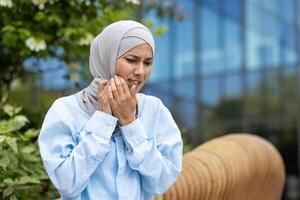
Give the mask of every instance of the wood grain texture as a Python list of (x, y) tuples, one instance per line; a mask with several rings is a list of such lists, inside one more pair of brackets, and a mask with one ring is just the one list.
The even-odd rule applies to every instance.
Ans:
[(285, 167), (281, 156), (275, 147), (268, 141), (258, 136), (244, 133), (227, 135), (211, 140), (201, 145), (183, 156), (183, 169), (181, 174), (175, 183), (163, 196), (155, 197), (155, 200), (247, 200), (280, 200), (282, 195), (285, 179)]

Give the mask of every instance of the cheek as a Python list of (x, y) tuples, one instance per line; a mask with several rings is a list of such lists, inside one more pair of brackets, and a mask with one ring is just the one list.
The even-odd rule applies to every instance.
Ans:
[(120, 76), (125, 79), (127, 79), (130, 74), (131, 74), (132, 70), (132, 66), (128, 63), (124, 62), (120, 62), (116, 67), (116, 75)]
[(149, 67), (145, 69), (145, 75), (147, 79), (150, 75), (152, 70), (152, 67)]

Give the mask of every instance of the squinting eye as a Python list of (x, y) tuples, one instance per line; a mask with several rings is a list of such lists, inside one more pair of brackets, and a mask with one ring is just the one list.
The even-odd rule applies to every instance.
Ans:
[(150, 62), (144, 62), (144, 64), (149, 65), (153, 64)]
[(131, 63), (135, 62), (135, 60), (130, 59), (126, 59), (127, 61)]

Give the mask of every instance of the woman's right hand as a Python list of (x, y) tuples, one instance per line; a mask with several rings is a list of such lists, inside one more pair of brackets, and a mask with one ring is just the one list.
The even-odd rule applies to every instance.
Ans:
[(106, 80), (100, 80), (98, 83), (98, 108), (99, 110), (108, 114), (112, 115), (112, 112), (108, 97), (108, 91), (107, 93), (108, 83), (110, 81)]

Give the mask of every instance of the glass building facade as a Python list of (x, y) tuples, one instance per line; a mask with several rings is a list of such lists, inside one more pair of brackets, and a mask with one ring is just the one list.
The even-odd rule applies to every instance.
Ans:
[(272, 142), (279, 150), (284, 158), (287, 174), (287, 179), (284, 199), (299, 199), (299, 178), (300, 104), (300, 69), (299, 65), (300, 43), (299, 31), (300, 27), (300, 0), (225, 0), (221, 1), (213, 0), (177, 0), (177, 4), (184, 17), (182, 21), (175, 19), (160, 19), (148, 13), (145, 18), (153, 20), (157, 24), (164, 24), (168, 27), (166, 33), (162, 36), (156, 37), (156, 55), (152, 74), (144, 93), (159, 96), (171, 111), (179, 126), (188, 130), (184, 136), (187, 143), (196, 146), (207, 140), (220, 135), (231, 133), (245, 132), (260, 135)]

